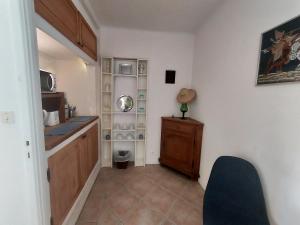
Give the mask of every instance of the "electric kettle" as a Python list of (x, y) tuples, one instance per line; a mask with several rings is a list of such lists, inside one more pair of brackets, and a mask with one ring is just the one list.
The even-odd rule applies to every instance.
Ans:
[(48, 112), (45, 110), (43, 110), (43, 114), (44, 124), (46, 126), (54, 126), (59, 124), (60, 123), (59, 118), (59, 113), (58, 111)]

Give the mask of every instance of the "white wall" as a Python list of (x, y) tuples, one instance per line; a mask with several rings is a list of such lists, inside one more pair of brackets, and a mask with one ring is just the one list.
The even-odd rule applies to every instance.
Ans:
[(69, 105), (74, 105), (77, 107), (76, 111), (78, 115), (97, 115), (97, 104), (96, 100), (97, 92), (96, 93), (98, 79), (96, 79), (97, 74), (99, 74), (95, 72), (95, 66), (91, 65), (86, 65), (83, 60), (79, 58), (74, 56), (74, 59), (66, 59), (64, 60), (51, 57), (44, 53), (39, 52), (39, 58), (40, 68), (53, 73), (56, 74), (57, 84), (57, 91), (64, 92)]
[[(104, 56), (130, 57), (135, 58), (145, 58), (149, 60), (148, 101), (148, 122), (147, 163), (158, 163), (160, 147), (160, 132), (161, 124), (160, 117), (163, 116), (179, 115), (179, 109), (176, 100), (176, 96), (180, 89), (184, 87), (189, 87), (191, 82), (193, 58), (194, 36), (190, 34), (178, 33), (172, 33), (156, 32), (137, 30), (122, 29), (107, 27), (101, 27), (100, 38), (101, 36), (101, 55)], [(176, 85), (165, 84), (165, 70), (172, 69), (176, 70)]]
[(258, 168), (262, 181), (271, 217), (276, 225), (284, 225), (299, 224), (300, 216), (300, 140), (299, 136), (300, 118), (300, 83), (296, 83), (260, 86), (255, 85), (256, 81), (260, 42), (260, 34), (298, 15), (300, 10), (300, 2), (296, 0), (262, 0), (242, 1), (228, 0), (213, 14), (201, 28), (197, 34), (192, 87), (196, 88), (199, 96), (192, 113), (194, 117), (205, 123), (203, 146), (200, 174), (201, 174), (200, 182), (205, 188), (213, 163), (219, 155), (233, 155), (242, 157), (251, 161)]
[(69, 104), (77, 106), (77, 115), (96, 115), (97, 104), (96, 101), (96, 77), (95, 70), (94, 66), (88, 66), (79, 58), (71, 60), (62, 60), (56, 61), (57, 86), (57, 90), (60, 91), (65, 92), (65, 95)]
[[(0, 175), (1, 182), (0, 189), (0, 225), (38, 225), (43, 224), (41, 215), (38, 211), (43, 207), (37, 201), (39, 193), (36, 187), (35, 183), (38, 179), (34, 169), (37, 164), (35, 163), (38, 157), (36, 145), (36, 136), (32, 137), (32, 131), (37, 121), (40, 121), (42, 116), (37, 115), (35, 110), (32, 106), (32, 99), (30, 95), (37, 90), (32, 83), (32, 79), (37, 73), (36, 67), (37, 59), (33, 56), (36, 49), (29, 45), (35, 43), (34, 32), (31, 25), (32, 2), (23, 0), (18, 1), (2, 0), (0, 3), (0, 25), (3, 33), (0, 37), (0, 58), (1, 62), (0, 73), (1, 84), (0, 93)], [(3, 112), (10, 112), (12, 116), (12, 122), (8, 124), (3, 122), (1, 116)], [(26, 147), (26, 141), (29, 141), (30, 145)], [(31, 157), (27, 158), (29, 152)]]

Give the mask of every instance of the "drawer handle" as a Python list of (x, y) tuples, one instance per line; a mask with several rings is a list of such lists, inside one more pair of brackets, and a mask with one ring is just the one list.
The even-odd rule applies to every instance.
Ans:
[(85, 134), (83, 136), (82, 134), (82, 139), (84, 139), (88, 136)]

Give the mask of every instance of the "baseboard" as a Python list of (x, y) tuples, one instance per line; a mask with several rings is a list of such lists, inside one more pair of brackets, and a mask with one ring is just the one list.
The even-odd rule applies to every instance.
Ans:
[(100, 162), (98, 162), (93, 170), (86, 183), (78, 197), (75, 202), (73, 206), (66, 217), (62, 225), (75, 225), (81, 212), (93, 185), (96, 179), (100, 169)]

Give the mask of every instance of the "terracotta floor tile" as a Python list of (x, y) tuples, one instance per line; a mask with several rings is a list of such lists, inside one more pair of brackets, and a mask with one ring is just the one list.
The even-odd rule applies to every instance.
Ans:
[(105, 196), (105, 197), (113, 195), (114, 193), (123, 188), (121, 184), (112, 180), (108, 180), (104, 181), (95, 183), (94, 187), (92, 188), (91, 195), (98, 197), (102, 197)]
[(77, 222), (76, 225), (99, 225), (95, 222)]
[(171, 220), (167, 220), (163, 222), (162, 225), (176, 225), (176, 224), (170, 221)]
[(142, 198), (150, 191), (156, 186), (154, 182), (154, 181), (149, 178), (142, 175), (141, 175), (137, 177), (130, 182), (126, 184), (126, 188), (131, 192), (141, 198)]
[(97, 222), (97, 218), (98, 219), (100, 213), (99, 212), (98, 208), (84, 208), (79, 217), (78, 221), (81, 222)]
[(202, 208), (203, 203), (204, 191), (203, 189), (198, 182), (190, 182), (192, 183), (188, 183), (181, 194), (181, 196), (184, 200), (193, 204), (199, 208)]
[(168, 190), (178, 195), (178, 194), (182, 193), (184, 189), (187, 184), (187, 182), (181, 177), (177, 177), (173, 175), (171, 176), (167, 176), (163, 177), (161, 181), (160, 180), (160, 185), (167, 189)]
[(115, 216), (110, 210), (106, 210), (98, 219), (98, 224), (96, 225), (122, 225), (121, 221), (117, 218)]
[(127, 219), (130, 215), (132, 212), (132, 210), (136, 210), (140, 202), (137, 198), (125, 189), (122, 191), (116, 192), (115, 195), (111, 196), (108, 200), (108, 205), (107, 205), (117, 217), (123, 220)]
[(172, 194), (164, 189), (160, 187), (155, 187), (151, 192), (146, 195), (143, 201), (151, 208), (160, 212), (166, 214), (174, 202), (176, 197), (176, 196)]
[(177, 200), (175, 204), (172, 208), (168, 219), (174, 222), (178, 225), (202, 225), (202, 213), (197, 209), (190, 204), (187, 203), (182, 200)]
[(125, 221), (124, 225), (159, 225), (163, 220), (163, 214), (160, 213), (151, 209), (145, 205), (143, 204), (142, 203), (139, 207), (132, 215), (127, 221)]

